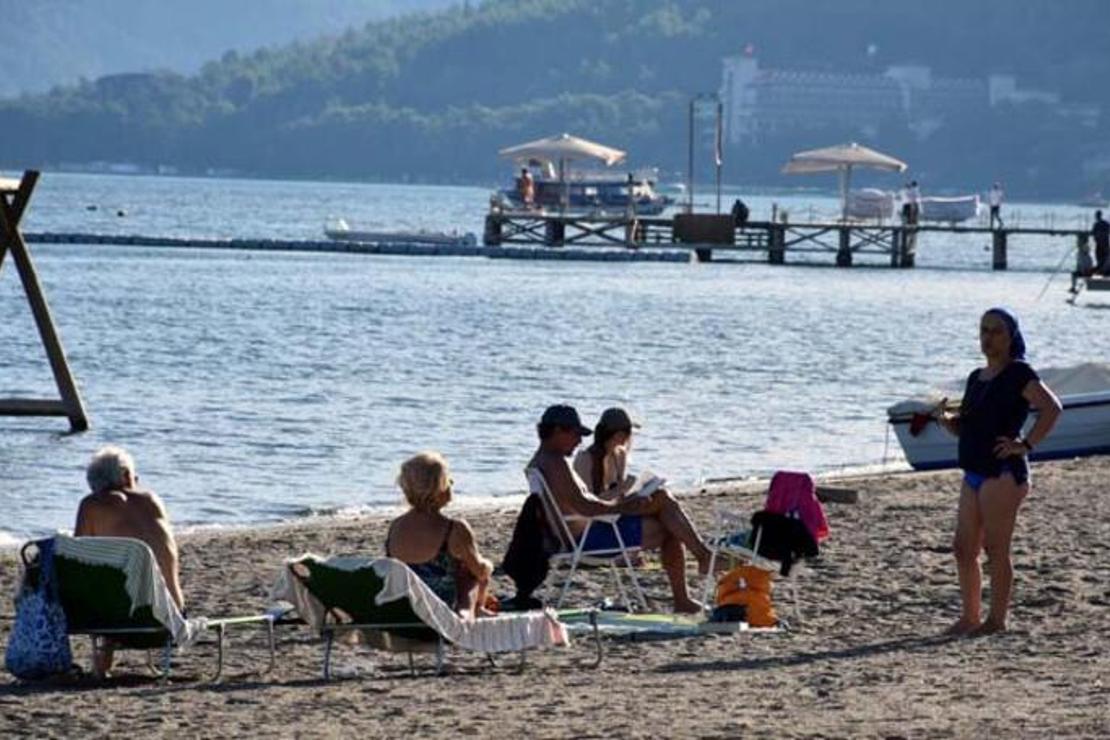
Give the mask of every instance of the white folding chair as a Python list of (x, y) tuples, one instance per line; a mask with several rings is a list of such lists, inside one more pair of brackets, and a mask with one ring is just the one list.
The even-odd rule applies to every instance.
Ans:
[[(570, 569), (562, 585), (556, 607), (560, 609), (568, 592), (574, 576), (580, 565), (609, 567), (622, 602), (630, 612), (633, 608), (620, 575), (621, 568), (626, 570), (638, 604), (642, 609), (647, 610), (647, 601), (638, 581), (631, 556), (640, 551), (641, 547), (626, 545), (617, 524), (618, 514), (590, 516), (562, 513), (541, 471), (535, 468), (527, 468), (525, 472), (530, 494), (538, 496), (548, 525), (560, 544), (560, 551), (548, 556), (555, 569), (569, 562)], [(594, 549), (584, 549), (588, 534), (595, 527), (610, 527), (617, 543), (617, 547)], [(570, 522), (586, 523), (579, 537), (575, 537), (568, 526)]]
[[(719, 509), (715, 512), (717, 521), (714, 535), (710, 540), (711, 555), (708, 572), (704, 580), (702, 602), (709, 611), (712, 607), (709, 598), (711, 589), (717, 580), (714, 569), (718, 556), (727, 557), (735, 561), (742, 561), (764, 570), (772, 572), (780, 572), (781, 563), (761, 556), (759, 550), (763, 533), (761, 529), (756, 531), (756, 537), (751, 547), (727, 542), (728, 534), (741, 532), (750, 522), (744, 515)], [(796, 582), (791, 576), (785, 576), (784, 580), (790, 591), (794, 617), (797, 622), (801, 621)]]

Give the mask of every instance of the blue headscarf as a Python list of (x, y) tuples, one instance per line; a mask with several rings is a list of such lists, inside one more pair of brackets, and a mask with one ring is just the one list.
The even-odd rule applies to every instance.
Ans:
[(1026, 353), (1026, 344), (1018, 323), (1016, 316), (1006, 309), (1001, 307), (992, 307), (986, 313), (993, 314), (1001, 318), (1007, 327), (1011, 338), (1010, 355), (1010, 359), (1020, 360), (1024, 360)]

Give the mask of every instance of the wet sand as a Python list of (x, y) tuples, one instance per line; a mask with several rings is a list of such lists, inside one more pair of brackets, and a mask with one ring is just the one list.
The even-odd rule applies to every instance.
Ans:
[[(0, 736), (52, 737), (133, 733), (159, 736), (390, 737), (452, 734), (611, 737), (641, 736), (770, 737), (1098, 737), (1110, 734), (1110, 486), (1110, 457), (1034, 466), (1035, 491), (1020, 513), (1014, 548), (1016, 583), (1009, 633), (983, 638), (946, 639), (939, 636), (958, 613), (958, 593), (950, 546), (959, 478), (956, 472), (881, 475), (843, 482), (860, 492), (858, 504), (826, 504), (832, 532), (819, 559), (796, 570), (802, 619), (780, 634), (711, 636), (652, 642), (606, 641), (606, 658), (597, 670), (581, 667), (591, 654), (584, 640), (568, 649), (532, 654), (522, 674), (508, 656), (492, 669), (479, 656), (452, 651), (446, 677), (431, 676), (431, 658), (418, 658), (421, 675), (410, 678), (404, 656), (343, 647), (337, 654), (338, 680), (322, 682), (320, 645), (303, 626), (279, 629), (279, 668), (265, 677), (248, 673), (265, 662), (264, 641), (250, 630), (234, 633), (225, 679), (215, 684), (198, 679), (214, 665), (214, 646), (201, 644), (175, 657), (174, 679), (166, 686), (149, 677), (140, 652), (122, 653), (115, 678), (101, 684), (86, 678), (69, 685), (21, 685), (0, 674)], [(268, 593), (283, 558), (302, 553), (381, 553), (385, 521), (367, 517), (359, 520), (318, 520), (282, 527), (190, 535), (181, 541), (183, 580), (191, 613), (216, 616), (256, 612), (269, 605)], [(682, 498), (698, 524), (707, 527), (717, 506), (752, 513), (764, 493), (757, 487), (720, 485)], [(515, 517), (515, 509), (467, 512), (485, 553), (500, 561)], [(5, 644), (13, 608), (10, 598), (19, 569), (13, 553), (0, 554), (0, 638)], [(571, 597), (583, 604), (606, 594), (604, 573), (592, 570)], [(647, 563), (648, 594), (667, 595), (661, 572)], [(782, 588), (776, 592), (781, 615), (791, 617), (791, 602)], [(87, 666), (88, 640), (74, 640), (76, 658)], [(509, 593), (510, 583), (501, 578), (498, 592)]]

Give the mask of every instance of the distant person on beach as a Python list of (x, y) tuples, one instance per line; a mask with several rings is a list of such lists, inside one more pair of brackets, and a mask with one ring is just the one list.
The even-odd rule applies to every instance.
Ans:
[(997, 228), (1005, 228), (1001, 216), (1001, 208), (1004, 197), (1004, 193), (1000, 182), (995, 182), (990, 189), (988, 193), (988, 201), (990, 209), (990, 228), (994, 230), (997, 221)]
[[(699, 613), (703, 606), (689, 596), (685, 567), (685, 550), (689, 549), (699, 563), (699, 570), (704, 573), (709, 569), (710, 551), (678, 502), (666, 491), (658, 490), (649, 496), (627, 498), (617, 501), (608, 501), (592, 493), (569, 463), (568, 458), (591, 431), (583, 426), (576, 410), (572, 406), (556, 405), (545, 410), (537, 427), (540, 446), (528, 464), (542, 473), (562, 513), (589, 516), (621, 514), (617, 523), (625, 545), (659, 550), (672, 590), (674, 611), (686, 613)], [(587, 549), (613, 548), (617, 546), (616, 538), (608, 527), (592, 527), (585, 543)], [(567, 522), (576, 536), (583, 530), (584, 523)]]
[(1095, 243), (1095, 272), (1105, 276), (1110, 275), (1110, 223), (1103, 219), (1102, 210), (1096, 210), (1095, 215), (1095, 220), (1091, 230), (1091, 234)]
[[(964, 473), (959, 502), (954, 548), (958, 571), (962, 609), (961, 617), (948, 630), (949, 635), (986, 634), (1005, 631), (1013, 580), (1011, 545), (1018, 509), (1030, 490), (1029, 454), (1049, 435), (1061, 411), (1060, 402), (1025, 360), (1025, 342), (1016, 317), (1003, 308), (991, 308), (980, 320), (980, 347), (987, 364), (969, 374), (959, 412), (939, 412), (938, 423), (959, 437), (958, 458)], [(990, 605), (986, 619), (980, 622), (981, 590), (980, 552), (986, 549), (990, 582)], [(1031, 407), (1038, 413), (1036, 421), (1026, 436), (1020, 434)]]
[(438, 452), (422, 452), (404, 462), (397, 480), (410, 509), (390, 523), (385, 546), (386, 555), (404, 562), (445, 602), (466, 618), (488, 615), (485, 604), (493, 568), (492, 563), (480, 555), (473, 532), (465, 520), (444, 515), (441, 510), (451, 501), (453, 484), (446, 461)]
[(535, 196), (535, 186), (534, 179), (527, 167), (523, 167), (518, 182), (518, 190), (523, 206), (529, 209), (534, 206)]
[[(109, 446), (96, 451), (87, 467), (86, 478), (91, 492), (80, 501), (74, 532), (74, 536), (127, 537), (143, 541), (150, 547), (172, 598), (179, 609), (185, 608), (180, 582), (178, 551), (167, 513), (161, 500), (151, 491), (138, 488), (138, 477), (132, 456), (121, 448)], [(110, 670), (113, 659), (113, 645), (105, 640), (93, 657), (94, 672), (102, 677)]]

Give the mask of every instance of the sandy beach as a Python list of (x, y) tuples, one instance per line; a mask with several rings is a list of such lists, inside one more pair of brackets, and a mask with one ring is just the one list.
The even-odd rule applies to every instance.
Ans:
[[(797, 571), (802, 619), (780, 634), (711, 636), (652, 642), (606, 641), (605, 659), (597, 670), (582, 668), (589, 645), (534, 654), (521, 675), (508, 658), (492, 669), (479, 656), (453, 651), (447, 676), (433, 677), (429, 657), (416, 679), (409, 676), (404, 656), (343, 647), (336, 660), (340, 678), (326, 684), (320, 677), (320, 644), (304, 627), (279, 630), (279, 666), (266, 677), (248, 674), (265, 660), (264, 640), (250, 631), (235, 633), (225, 678), (217, 684), (198, 680), (213, 664), (214, 646), (201, 644), (175, 657), (174, 680), (162, 685), (146, 673), (142, 653), (123, 653), (115, 677), (102, 685), (88, 678), (71, 685), (21, 685), (0, 675), (0, 736), (60, 737), (136, 733), (146, 736), (417, 737), (455, 734), (606, 737), (650, 736), (759, 737), (1094, 737), (1110, 735), (1110, 662), (1104, 654), (1110, 627), (1110, 457), (1034, 466), (1034, 492), (1020, 514), (1015, 544), (1016, 593), (1008, 633), (985, 638), (946, 639), (939, 636), (957, 615), (958, 595), (950, 547), (959, 477), (955, 471), (856, 478), (838, 484), (859, 490), (859, 503), (825, 505), (832, 531), (820, 558)], [(192, 535), (182, 538), (182, 577), (191, 613), (217, 616), (262, 610), (283, 557), (304, 553), (381, 553), (385, 519), (354, 520), (319, 519), (288, 526)], [(761, 505), (762, 489), (722, 485), (683, 496), (697, 523), (707, 527), (717, 506), (751, 513)], [(468, 512), (484, 552), (500, 561), (515, 515), (515, 509)], [(0, 638), (5, 644), (13, 608), (10, 598), (19, 570), (14, 553), (0, 555)], [(575, 600), (584, 604), (604, 594), (605, 579), (595, 570)], [(661, 572), (648, 566), (648, 594), (666, 594)], [(76, 658), (87, 666), (88, 640), (74, 640)], [(780, 612), (789, 617), (789, 601), (779, 601)], [(509, 593), (510, 583), (501, 578), (498, 592)]]

